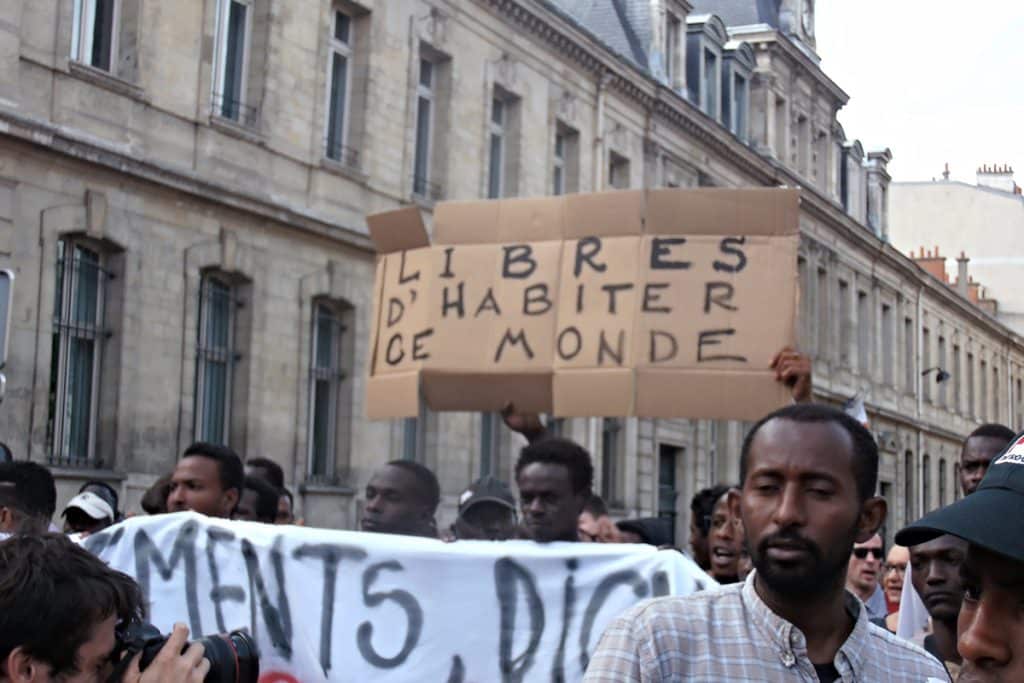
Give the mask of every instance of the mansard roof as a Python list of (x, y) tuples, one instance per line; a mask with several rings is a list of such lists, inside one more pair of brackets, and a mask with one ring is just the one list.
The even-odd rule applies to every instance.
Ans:
[(550, 3), (566, 14), (578, 24), (599, 38), (607, 47), (646, 71), (650, 72), (650, 66), (645, 46), (650, 44), (652, 31), (649, 2), (642, 0), (549, 0)]
[(779, 0), (692, 0), (695, 13), (712, 13), (718, 15), (727, 26), (738, 26), (758, 24), (766, 24), (776, 29), (780, 28), (779, 8), (780, 4)]

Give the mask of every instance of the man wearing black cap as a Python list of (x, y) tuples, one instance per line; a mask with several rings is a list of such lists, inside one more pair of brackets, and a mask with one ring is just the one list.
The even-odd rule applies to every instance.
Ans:
[(968, 542), (967, 555), (961, 569), (964, 586), (964, 597), (959, 616), (957, 649), (963, 660), (960, 681), (975, 683), (990, 681), (996, 683), (1024, 680), (1024, 621), (1021, 617), (1021, 606), (1024, 602), (1024, 497), (1024, 435), (1020, 435), (989, 465), (987, 473), (974, 493), (951, 505), (931, 513), (897, 533), (895, 542), (907, 546), (916, 546), (948, 533)]
[(514, 537), (516, 528), (516, 502), (508, 485), (491, 476), (483, 476), (460, 495), (458, 516), (452, 527), (457, 540), (508, 540)]

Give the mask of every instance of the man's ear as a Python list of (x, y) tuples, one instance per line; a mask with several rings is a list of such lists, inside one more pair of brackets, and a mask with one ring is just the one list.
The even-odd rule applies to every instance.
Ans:
[(224, 491), (223, 498), (224, 504), (226, 508), (226, 516), (231, 517), (235, 510), (240, 499), (240, 490), (235, 488), (230, 488)]
[(731, 516), (735, 519), (742, 519), (741, 514), (741, 500), (742, 496), (740, 488), (731, 487), (726, 494), (727, 498), (727, 507)]
[(16, 520), (13, 510), (11, 508), (4, 506), (0, 506), (0, 532), (11, 533), (15, 532)]
[(12, 683), (33, 683), (45, 679), (45, 667), (39, 662), (23, 651), (21, 647), (16, 647), (10, 653), (0, 668), (0, 675)]
[(878, 531), (886, 518), (887, 512), (887, 503), (885, 499), (880, 497), (873, 497), (866, 500), (862, 505), (858, 520), (856, 543), (864, 543), (871, 539)]

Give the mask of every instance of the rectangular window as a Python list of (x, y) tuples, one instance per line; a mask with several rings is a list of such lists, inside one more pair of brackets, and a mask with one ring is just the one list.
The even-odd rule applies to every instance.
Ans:
[(718, 84), (719, 80), (718, 61), (716, 54), (709, 50), (704, 50), (703, 90), (704, 99), (702, 103), (702, 110), (709, 116), (716, 119), (718, 115)]
[(433, 128), (435, 64), (429, 60), (421, 58), (419, 68), (419, 77), (417, 89), (417, 111), (416, 118), (413, 190), (415, 194), (429, 198), (430, 164)]
[(962, 392), (961, 387), (962, 383), (961, 370), (961, 349), (959, 345), (953, 344), (952, 371), (952, 381), (953, 383), (950, 407), (953, 412), (960, 412), (962, 408)]
[[(947, 366), (946, 351), (946, 340), (943, 336), (939, 336), (938, 339), (936, 365), (942, 370), (946, 370)], [(948, 394), (947, 390), (948, 380), (937, 384), (937, 388), (938, 404), (945, 408), (948, 407)], [(940, 371), (936, 370), (936, 378)]]
[(329, 47), (328, 110), (326, 156), (350, 166), (358, 166), (358, 160), (348, 142), (349, 110), (351, 99), (352, 59), (354, 40), (354, 26), (351, 16), (336, 10), (333, 14), (333, 28)]
[(555, 134), (553, 148), (552, 177), (552, 194), (559, 195), (579, 191), (579, 132), (559, 122), (555, 125)]
[[(923, 328), (922, 333), (922, 347), (921, 351), (922, 367), (922, 372), (932, 367), (931, 359), (930, 332), (929, 328)], [(931, 385), (934, 381), (935, 374), (922, 375), (922, 396), (925, 401), (930, 403), (932, 399)]]
[(677, 520), (677, 499), (680, 493), (677, 488), (677, 467), (682, 462), (684, 452), (682, 448), (665, 444), (659, 444), (658, 497), (658, 517), (668, 520), (670, 527), (670, 539), (676, 539)]
[(999, 370), (995, 363), (997, 362), (994, 358), (993, 363), (993, 380), (991, 400), (991, 412), (989, 413), (993, 422), (1000, 422), (1001, 417), (999, 401), (1000, 389), (1000, 383)]
[(922, 514), (926, 513), (931, 510), (931, 481), (930, 456), (926, 453), (922, 458)]
[(481, 455), (480, 464), (480, 476), (495, 475), (499, 469), (500, 442), (502, 419), (497, 413), (487, 412), (489, 413), (481, 413), (481, 425), (480, 448)]
[(624, 507), (620, 495), (619, 479), (620, 473), (620, 459), (622, 455), (620, 451), (620, 437), (622, 429), (621, 421), (616, 418), (603, 418), (602, 423), (602, 496), (610, 507)]
[(882, 360), (883, 380), (886, 385), (895, 386), (894, 358), (896, 353), (895, 336), (895, 325), (892, 307), (887, 304), (883, 304), (881, 309), (882, 325), (882, 346), (881, 350)]
[(825, 269), (819, 268), (817, 272), (817, 279), (815, 296), (817, 306), (815, 323), (817, 338), (817, 357), (823, 359), (828, 357), (830, 350), (830, 341), (829, 336), (830, 328), (829, 323), (830, 305), (828, 273)]
[(742, 140), (746, 142), (748, 135), (748, 86), (747, 79), (738, 74), (733, 74), (733, 101), (731, 111), (730, 130)]
[(939, 498), (938, 505), (941, 507), (947, 504), (946, 495), (947, 497), (946, 488), (947, 490), (946, 481), (947, 472), (946, 472), (947, 464), (945, 458), (940, 458), (939, 462), (938, 483), (938, 492)]
[(913, 393), (917, 391), (916, 378), (917, 374), (916, 369), (916, 362), (914, 350), (915, 346), (915, 337), (914, 324), (912, 318), (904, 318), (904, 358), (905, 388), (908, 393)]
[(778, 160), (784, 161), (786, 157), (787, 139), (786, 141), (787, 119), (787, 107), (786, 100), (776, 96), (774, 111), (774, 131), (775, 155)]
[(1024, 398), (1024, 385), (1018, 377), (1017, 382), (1017, 400), (1014, 401), (1014, 406), (1017, 410), (1017, 421), (1014, 425), (1019, 430), (1024, 423), (1024, 405), (1021, 405), (1021, 398)]
[(966, 414), (970, 417), (976, 417), (977, 413), (977, 409), (975, 397), (975, 362), (973, 353), (967, 353), (967, 375), (966, 379), (967, 389), (967, 399)]
[(489, 132), (489, 162), (488, 185), (488, 198), (498, 198), (503, 196), (505, 163), (506, 118), (505, 101), (495, 96), (492, 100), (492, 105)]
[(871, 344), (873, 339), (870, 306), (870, 300), (867, 292), (859, 290), (857, 294), (857, 311), (858, 315), (857, 324), (858, 368), (859, 372), (866, 377), (870, 377), (871, 373), (870, 361), (871, 357)]
[(73, 25), (71, 59), (108, 72), (114, 72), (117, 52), (117, 24), (118, 0), (74, 0), (73, 11)]
[(334, 475), (339, 401), (341, 385), (345, 378), (342, 361), (342, 340), (345, 329), (340, 314), (331, 306), (319, 302), (314, 304), (311, 339), (310, 398), (309, 474), (311, 479), (329, 479)]
[(198, 333), (196, 357), (195, 432), (196, 440), (226, 445), (228, 441), (232, 398), (233, 371), (236, 360), (235, 343), (235, 312), (237, 304), (233, 286), (218, 276), (207, 274), (202, 277), (200, 296)]
[(218, 4), (218, 27), (217, 58), (215, 70), (214, 99), (214, 113), (219, 116), (249, 125), (253, 123), (253, 109), (247, 106), (245, 102), (248, 51), (252, 17), (252, 0), (221, 0)]
[(979, 416), (982, 421), (988, 421), (989, 416), (988, 409), (989, 400), (988, 399), (988, 389), (987, 385), (988, 377), (988, 363), (983, 359), (980, 363), (980, 372), (979, 370), (980, 384), (979, 391), (980, 405)]
[(618, 189), (625, 189), (630, 187), (630, 164), (629, 159), (613, 151), (609, 153), (608, 176), (608, 186)]
[(904, 523), (908, 523), (917, 518), (914, 502), (915, 495), (914, 486), (914, 472), (913, 453), (907, 450), (904, 455), (903, 469), (904, 497)]
[(851, 298), (849, 285), (846, 281), (838, 280), (839, 316), (839, 349), (840, 353), (839, 360), (842, 367), (849, 367), (851, 363), (850, 347), (853, 342), (852, 335), (852, 327)]
[(666, 33), (665, 37), (666, 43), (665, 57), (666, 63), (666, 80), (669, 87), (673, 89), (679, 88), (681, 68), (680, 60), (681, 30), (681, 22), (679, 18), (671, 13), (666, 13)]
[(560, 130), (556, 130), (554, 143), (553, 158), (552, 183), (552, 194), (557, 196), (565, 193), (565, 186), (566, 164), (565, 158), (566, 150), (566, 135)]
[(52, 463), (71, 465), (84, 465), (94, 461), (97, 423), (98, 389), (102, 344), (105, 337), (103, 326), (106, 286), (110, 274), (103, 267), (103, 258), (100, 252), (73, 240), (60, 240), (57, 244), (57, 255), (48, 424), (48, 444)]

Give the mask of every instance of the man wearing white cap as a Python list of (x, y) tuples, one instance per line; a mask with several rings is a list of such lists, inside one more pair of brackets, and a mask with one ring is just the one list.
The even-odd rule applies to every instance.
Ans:
[(75, 496), (68, 504), (61, 515), (65, 518), (64, 527), (64, 533), (79, 533), (85, 535), (97, 532), (111, 525), (114, 519), (114, 512), (109, 503), (94, 492), (86, 491)]

